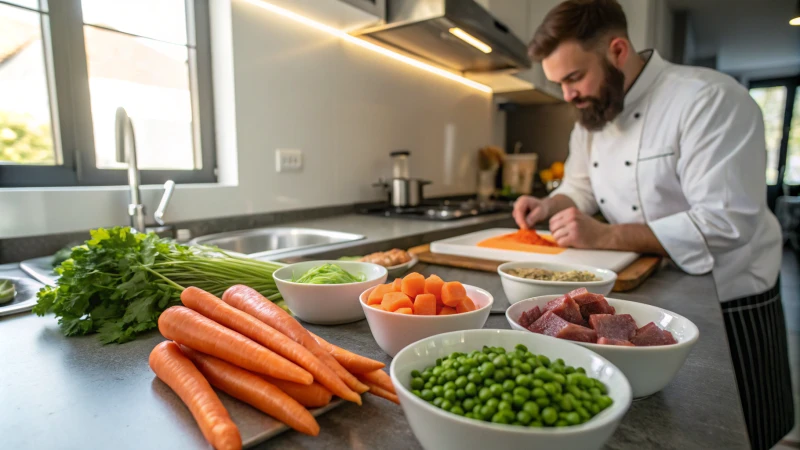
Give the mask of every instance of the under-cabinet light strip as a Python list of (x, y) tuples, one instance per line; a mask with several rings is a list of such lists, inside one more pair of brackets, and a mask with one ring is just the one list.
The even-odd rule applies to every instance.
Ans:
[(308, 18), (296, 13), (261, 0), (244, 0), (248, 3), (280, 15), (294, 21), (342, 39), (367, 49), (415, 67), (473, 88), (486, 93), (492, 93), (492, 89), (488, 86), (479, 83), (459, 75), (412, 58), (351, 35), (345, 32)]

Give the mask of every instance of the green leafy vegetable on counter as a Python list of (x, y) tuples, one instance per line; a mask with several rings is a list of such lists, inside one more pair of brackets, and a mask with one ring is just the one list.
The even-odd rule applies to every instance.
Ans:
[(340, 284), (362, 282), (366, 280), (366, 276), (363, 274), (354, 275), (346, 271), (337, 265), (328, 263), (312, 269), (308, 271), (298, 278), (293, 277), (292, 281), (296, 283), (313, 284)]
[(57, 251), (53, 256), (52, 265), (53, 267), (57, 267), (61, 265), (65, 261), (70, 258), (72, 252), (72, 248), (75, 245), (69, 245), (71, 246), (66, 246)]
[(54, 311), (66, 336), (84, 335), (97, 332), (102, 343), (123, 343), (134, 339), (138, 334), (157, 327), (157, 320), (161, 312), (171, 306), (180, 304), (180, 294), (184, 287), (194, 286), (219, 296), (229, 287), (236, 284), (246, 284), (285, 309), (271, 274), (281, 265), (230, 255), (214, 247), (186, 246), (153, 234), (132, 233), (129, 227), (117, 227), (110, 229), (91, 230), (91, 239), (83, 245), (72, 248), (70, 257), (54, 270), (61, 275), (55, 287), (48, 286), (39, 291), (37, 304), (32, 310), (39, 316)]
[(14, 283), (10, 280), (0, 280), (0, 305), (11, 302), (15, 296), (15, 288)]

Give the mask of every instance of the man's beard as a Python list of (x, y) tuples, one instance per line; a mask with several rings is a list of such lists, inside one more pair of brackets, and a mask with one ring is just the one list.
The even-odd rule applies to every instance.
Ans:
[(624, 86), (624, 74), (606, 60), (603, 63), (605, 79), (600, 92), (599, 97), (582, 97), (571, 100), (574, 105), (583, 102), (590, 102), (589, 106), (578, 110), (579, 115), (578, 122), (589, 131), (599, 131), (603, 129), (607, 123), (614, 120), (624, 108), (624, 99), (625, 95)]

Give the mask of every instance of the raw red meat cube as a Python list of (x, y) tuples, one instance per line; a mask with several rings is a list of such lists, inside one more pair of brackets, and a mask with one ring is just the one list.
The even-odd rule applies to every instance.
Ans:
[(634, 319), (628, 314), (613, 315), (609, 314), (595, 314), (590, 316), (589, 321), (590, 327), (597, 332), (598, 337), (602, 337), (610, 339), (621, 340), (630, 340), (636, 334), (637, 326)]
[(594, 343), (598, 338), (594, 330), (571, 323), (565, 320), (551, 311), (546, 311), (535, 323), (528, 328), (532, 332), (569, 340)]
[(550, 311), (567, 321), (573, 323), (580, 325), (583, 325), (585, 322), (580, 312), (580, 308), (576, 302), (572, 298), (566, 295), (548, 302), (545, 306), (545, 311)]
[(676, 344), (677, 341), (671, 333), (658, 327), (653, 321), (635, 331), (636, 335), (630, 340), (635, 346), (650, 346), (669, 345)]
[(583, 303), (585, 299), (593, 295), (595, 295), (588, 292), (587, 288), (583, 287), (584, 288), (579, 288), (572, 291), (565, 295), (576, 301), (579, 305)]
[(602, 295), (590, 294), (592, 297), (591, 301), (581, 304), (580, 305), (580, 311), (583, 318), (589, 320), (590, 316), (596, 314), (615, 314), (615, 308), (608, 304), (607, 300)]
[(538, 305), (537, 306), (528, 311), (524, 311), (520, 316), (519, 323), (522, 327), (527, 328), (537, 320), (541, 317), (542, 313)]
[(627, 346), (631, 347), (636, 346), (629, 341), (625, 340), (611, 339), (603, 337), (599, 337), (596, 344), (610, 345), (623, 346)]

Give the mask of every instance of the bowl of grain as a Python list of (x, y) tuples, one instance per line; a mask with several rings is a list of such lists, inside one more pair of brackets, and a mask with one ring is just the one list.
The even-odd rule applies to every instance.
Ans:
[(617, 273), (609, 270), (588, 266), (561, 263), (528, 261), (526, 262), (511, 262), (500, 265), (497, 271), (501, 278), (503, 288), (509, 303), (513, 304), (524, 299), (546, 295), (561, 295), (581, 287), (585, 287), (592, 293), (608, 295), (611, 291), (617, 278)]

